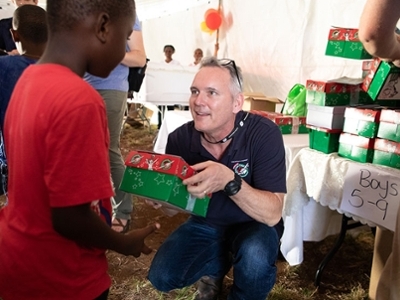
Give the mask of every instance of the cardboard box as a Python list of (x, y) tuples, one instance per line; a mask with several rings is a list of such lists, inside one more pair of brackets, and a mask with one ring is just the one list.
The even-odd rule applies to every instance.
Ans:
[(373, 65), (374, 60), (367, 60), (362, 62), (362, 78), (365, 78), (367, 76)]
[(136, 195), (159, 202), (164, 206), (168, 206), (205, 217), (207, 213), (209, 202), (211, 195), (206, 195), (205, 198), (199, 199), (194, 197), (188, 193), (186, 186), (182, 184), (182, 180), (196, 173), (182, 158), (172, 155), (166, 155), (143, 151), (131, 151), (126, 158), (125, 164), (126, 168), (120, 187), (120, 190)]
[(340, 129), (340, 132), (343, 127), (344, 119), (344, 113), (346, 106), (322, 106), (310, 104), (309, 103), (306, 121), (307, 125), (318, 127), (322, 127), (328, 129)]
[(327, 154), (339, 151), (338, 150), (339, 144), (339, 138), (342, 131), (341, 129), (329, 129), (313, 126), (306, 125), (310, 129), (309, 138), (309, 148), (320, 151)]
[(357, 135), (346, 133), (340, 133), (339, 142), (338, 155), (355, 161), (364, 163), (368, 162), (372, 162), (374, 150), (374, 140), (376, 139), (364, 137)]
[(314, 105), (325, 106), (343, 106), (351, 104), (367, 103), (372, 102), (367, 93), (362, 90), (362, 86), (363, 78), (354, 78), (343, 77), (326, 81), (310, 80), (312, 79), (307, 80), (306, 85), (307, 92), (306, 99), (306, 103)]
[(251, 110), (251, 113), (260, 115), (271, 120), (277, 124), (281, 130), (282, 134), (303, 134), (308, 133), (308, 129), (306, 126), (306, 117), (300, 117), (284, 115), (280, 113)]
[(376, 164), (383, 165), (394, 168), (400, 169), (400, 143), (395, 142), (384, 139), (376, 138), (374, 145), (374, 153), (372, 163)]
[(364, 79), (362, 86), (363, 90), (367, 92), (373, 100), (400, 100), (400, 68), (394, 66), (391, 62), (387, 62), (383, 61), (378, 58), (375, 58), (370, 70), (368, 74)]
[(343, 132), (349, 133), (369, 138), (375, 138), (378, 130), (378, 124), (380, 116), (381, 109), (377, 107), (372, 109), (359, 107), (346, 107), (345, 111), (344, 118)]
[(328, 39), (325, 55), (345, 58), (356, 59), (368, 59), (373, 58), (364, 48), (358, 37), (358, 29), (346, 28), (341, 28), (335, 27), (330, 29)]
[(252, 110), (265, 111), (275, 112), (276, 110), (276, 106), (281, 104), (284, 102), (283, 101), (277, 98), (273, 97), (268, 97), (261, 93), (244, 93), (245, 101), (243, 106), (243, 110), (248, 111)]

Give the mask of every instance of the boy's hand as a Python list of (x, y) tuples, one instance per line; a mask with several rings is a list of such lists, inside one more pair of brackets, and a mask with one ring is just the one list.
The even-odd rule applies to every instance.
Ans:
[(130, 231), (126, 234), (127, 238), (129, 238), (131, 242), (126, 243), (126, 251), (122, 252), (121, 253), (125, 255), (132, 255), (135, 257), (139, 257), (142, 253), (145, 254), (150, 254), (153, 250), (147, 246), (146, 246), (144, 241), (146, 237), (152, 233), (160, 228), (160, 224), (159, 223), (155, 223), (153, 224), (143, 228)]

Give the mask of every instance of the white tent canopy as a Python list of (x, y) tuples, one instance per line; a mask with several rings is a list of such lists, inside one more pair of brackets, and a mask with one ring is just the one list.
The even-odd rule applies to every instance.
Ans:
[[(321, 80), (338, 78), (342, 76), (361, 77), (361, 61), (324, 56), (328, 33), (331, 26), (357, 28), (361, 12), (366, 0), (333, 0), (327, 1), (307, 0), (303, 1), (283, 0), (222, 0), (222, 24), (219, 29), (219, 58), (225, 57), (234, 59), (244, 72), (245, 91), (261, 92), (267, 95), (284, 99), (292, 86), (296, 83), (305, 83), (308, 78)], [(184, 65), (188, 65), (192, 62), (194, 49), (201, 47), (206, 55), (213, 55), (217, 32), (210, 34), (202, 31), (200, 25), (204, 20), (204, 13), (210, 8), (218, 9), (219, 0), (136, 0), (138, 15), (141, 20), (145, 46), (148, 58), (155, 63), (164, 60), (163, 45), (172, 44), (177, 49), (173, 57)], [(0, 0), (0, 18), (13, 13), (8, 0)], [(45, 0), (39, 0), (40, 6), (45, 6)]]

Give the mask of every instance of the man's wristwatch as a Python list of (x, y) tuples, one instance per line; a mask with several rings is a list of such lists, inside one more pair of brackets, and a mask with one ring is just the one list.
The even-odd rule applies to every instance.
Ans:
[(229, 196), (232, 196), (236, 194), (240, 191), (241, 187), (242, 181), (241, 177), (235, 173), (234, 174), (234, 178), (233, 180), (228, 182), (224, 189), (225, 194)]

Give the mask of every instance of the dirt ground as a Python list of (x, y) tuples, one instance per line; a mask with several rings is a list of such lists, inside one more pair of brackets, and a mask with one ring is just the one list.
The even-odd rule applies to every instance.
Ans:
[[(277, 262), (278, 270), (277, 282), (268, 299), (314, 299), (318, 300), (335, 299), (367, 299), (373, 248), (373, 235), (368, 227), (363, 227), (358, 236), (347, 235), (345, 241), (342, 246), (324, 270), (319, 288), (314, 286), (314, 276), (320, 262), (332, 247), (337, 237), (333, 236), (319, 242), (305, 242), (304, 249), (304, 262), (298, 266), (290, 267), (287, 262), (281, 259)], [(139, 198), (134, 198), (135, 210), (132, 215), (133, 227), (142, 227), (150, 223), (157, 222), (161, 223), (161, 229), (147, 238), (147, 244), (154, 249), (153, 253), (147, 256), (142, 256), (138, 258), (125, 257), (109, 251), (110, 274), (114, 280), (109, 299), (115, 300), (130, 299), (194, 299), (195, 287), (190, 287), (182, 291), (177, 291), (166, 294), (157, 293), (146, 279), (148, 269), (155, 252), (167, 236), (180, 224), (185, 221), (188, 215), (181, 213), (173, 217), (169, 217), (147, 205)], [(148, 128), (125, 125), (124, 133), (121, 142), (121, 148), (124, 156), (132, 149), (152, 150), (153, 142), (156, 132), (155, 128), (151, 133)], [(221, 299), (226, 299), (232, 282), (232, 273), (228, 273), (225, 279)]]

